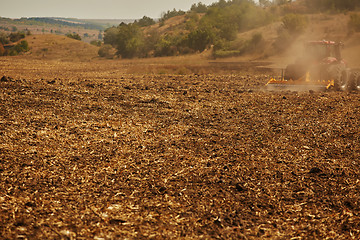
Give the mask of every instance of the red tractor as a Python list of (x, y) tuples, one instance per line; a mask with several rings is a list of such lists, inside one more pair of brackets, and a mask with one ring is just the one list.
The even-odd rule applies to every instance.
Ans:
[(338, 43), (331, 41), (311, 41), (306, 44), (303, 56), (296, 60), (296, 62), (287, 66), (280, 80), (272, 78), (267, 84), (268, 87), (273, 88), (271, 87), (292, 88), (297, 90), (306, 89), (321, 89), (325, 88), (327, 89), (332, 88), (342, 90), (352, 90), (359, 88), (360, 82), (359, 74), (351, 71), (347, 66), (346, 62), (342, 59), (341, 54), (342, 43)]

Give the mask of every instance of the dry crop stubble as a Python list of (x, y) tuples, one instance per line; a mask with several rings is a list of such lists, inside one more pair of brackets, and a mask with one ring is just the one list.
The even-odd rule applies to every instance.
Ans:
[(359, 234), (359, 151), (360, 95), (356, 92), (263, 92), (258, 89), (266, 82), (267, 76), (259, 74), (192, 74), (188, 75), (142, 74), (129, 74), (127, 70), (128, 62), (116, 61), (94, 61), (90, 63), (80, 63), (32, 61), (20, 58), (2, 58), (1, 70), (3, 75), (12, 76), (12, 80), (0, 83), (0, 158), (1, 189), (0, 235), (5, 238), (198, 238), (280, 239), (297, 237), (322, 239), (328, 237), (340, 239), (358, 238)]

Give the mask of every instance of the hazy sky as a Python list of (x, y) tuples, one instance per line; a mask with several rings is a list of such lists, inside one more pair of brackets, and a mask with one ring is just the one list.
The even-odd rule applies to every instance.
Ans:
[(201, 2), (208, 5), (214, 2), (219, 2), (216, 0), (204, 0), (200, 1), (194, 0), (0, 0), (0, 16), (3, 17), (13, 18), (28, 17), (64, 17), (85, 18), (90, 19), (94, 18), (101, 19), (130, 19), (141, 18), (144, 16), (155, 18), (161, 17), (161, 13), (174, 8), (184, 10), (189, 10), (192, 4), (195, 3)]

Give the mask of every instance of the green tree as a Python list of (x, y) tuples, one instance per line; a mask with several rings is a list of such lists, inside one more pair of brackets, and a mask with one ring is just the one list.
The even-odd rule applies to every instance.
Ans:
[(105, 31), (104, 42), (105, 44), (109, 44), (117, 49), (117, 54), (124, 58), (132, 58), (136, 56), (140, 56), (144, 53), (140, 50), (142, 50), (144, 46), (144, 38), (143, 33), (140, 27), (136, 24), (128, 24), (122, 23), (116, 28), (114, 27), (110, 28)]
[(166, 20), (176, 16), (180, 16), (185, 14), (185, 12), (181, 10), (176, 10), (175, 7), (172, 11), (168, 10), (167, 12), (163, 13), (162, 14), (160, 21), (160, 22), (164, 22)]
[(109, 44), (113, 46), (115, 46), (116, 45), (119, 32), (119, 28), (115, 27), (111, 27), (111, 28), (106, 29), (104, 33), (104, 42), (105, 44)]
[(168, 34), (167, 35), (161, 36), (158, 40), (155, 45), (155, 56), (173, 56), (177, 54), (178, 53), (178, 49), (177, 47), (178, 43), (175, 36)]
[(206, 5), (201, 2), (200, 2), (196, 4), (194, 4), (192, 5), (190, 10), (197, 13), (206, 13), (206, 12), (208, 9)]
[(201, 27), (189, 33), (188, 38), (188, 46), (196, 51), (200, 51), (201, 52), (205, 50), (208, 46), (214, 42), (215, 36), (214, 32), (212, 31), (211, 27)]
[(235, 39), (238, 32), (247, 30), (270, 23), (272, 19), (272, 16), (262, 8), (258, 6), (253, 2), (248, 0), (233, 0), (228, 2), (224, 1), (219, 1), (218, 3), (211, 6), (206, 13), (206, 15), (201, 19), (201, 23), (204, 23), (210, 25), (218, 30), (217, 34), (220, 38), (224, 38), (230, 41)]
[(141, 27), (151, 26), (152, 25), (156, 23), (152, 18), (145, 16), (143, 18), (137, 21), (134, 22), (139, 25)]
[(145, 35), (143, 48), (142, 50), (143, 54), (142, 54), (144, 57), (149, 56), (153, 56), (155, 53), (156, 49), (156, 45), (158, 42), (160, 38), (160, 34), (159, 33), (156, 29), (152, 29), (154, 30), (147, 31)]

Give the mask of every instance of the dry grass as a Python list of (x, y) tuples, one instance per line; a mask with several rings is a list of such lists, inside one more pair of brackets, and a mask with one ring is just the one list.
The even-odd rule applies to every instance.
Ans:
[(57, 61), (88, 61), (94, 58), (98, 58), (98, 47), (91, 45), (87, 43), (69, 38), (65, 36), (53, 35), (47, 34), (49, 35), (31, 35), (26, 37), (30, 47), (30, 52), (27, 53), (30, 59), (56, 60)]

